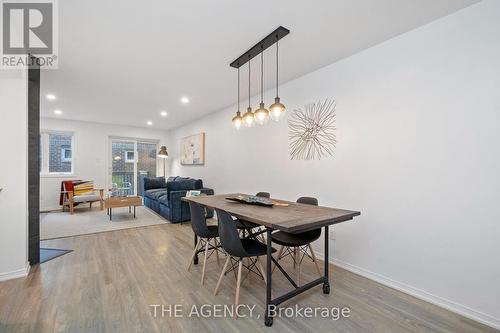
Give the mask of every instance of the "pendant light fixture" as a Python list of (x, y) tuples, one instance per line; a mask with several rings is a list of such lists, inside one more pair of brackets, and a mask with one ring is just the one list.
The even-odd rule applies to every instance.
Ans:
[(248, 106), (247, 111), (243, 116), (243, 123), (245, 127), (253, 127), (255, 124), (254, 113), (252, 112), (251, 103), (250, 101), (251, 97), (250, 92), (251, 94), (250, 88), (251, 78), (250, 73), (251, 75), (251, 70), (250, 63), (251, 65), (251, 61), (249, 58), (248, 65)]
[(243, 118), (241, 117), (240, 108), (240, 71), (238, 66), (238, 71), (237, 75), (238, 79), (237, 88), (237, 102), (238, 106), (236, 115), (232, 120), (233, 126), (238, 130), (240, 129), (243, 122)]
[(269, 116), (269, 112), (265, 107), (265, 105), (263, 101), (263, 50), (261, 50), (261, 98), (260, 102), (259, 107), (255, 112), (255, 120), (257, 124), (262, 125), (268, 122)]
[[(233, 126), (238, 130), (242, 126), (249, 127), (253, 127), (256, 123), (262, 125), (268, 122), (269, 118), (277, 121), (283, 117), (285, 110), (285, 106), (280, 102), (280, 98), (278, 93), (279, 83), (279, 56), (278, 41), (289, 34), (291, 30), (280, 26), (265, 37), (236, 59), (230, 63), (230, 66), (238, 69), (238, 108), (236, 114), (232, 119)], [(264, 51), (274, 45), (276, 43), (276, 94), (275, 101), (267, 110), (264, 101)], [(259, 107), (253, 113), (251, 106), (251, 60), (260, 55), (261, 59), (260, 98)], [(242, 116), (240, 112), (240, 83), (239, 68), (248, 63), (248, 107)]]
[(275, 103), (270, 106), (270, 118), (275, 121), (279, 121), (280, 119), (283, 115), (285, 111), (285, 106), (280, 102), (279, 93), (278, 95), (279, 77), (279, 58), (278, 39), (276, 42), (276, 92)]

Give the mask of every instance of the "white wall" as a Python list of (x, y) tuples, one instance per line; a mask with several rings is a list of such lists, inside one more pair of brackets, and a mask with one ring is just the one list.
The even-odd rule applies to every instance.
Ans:
[[(499, 190), (500, 98), (500, 2), (491, 0), (475, 5), (283, 85), (279, 91), (289, 111), (320, 98), (333, 97), (337, 100), (337, 149), (334, 157), (317, 161), (291, 161), (289, 157), (286, 121), (237, 132), (231, 128), (230, 121), (236, 110), (234, 106), (173, 131), (171, 136), (172, 174), (199, 177), (218, 193), (268, 191), (275, 197), (293, 200), (300, 196), (317, 196), (322, 205), (362, 211), (362, 215), (353, 221), (336, 226), (330, 254), (336, 263), (354, 271), (494, 326), (500, 327), (500, 268), (498, 264), (500, 231)], [(181, 166), (179, 162), (179, 141), (183, 136), (206, 131), (206, 165), (202, 167)], [(270, 104), (274, 91), (268, 91), (265, 97)], [(283, 49), (281, 57), (294, 57)], [(316, 246), (318, 252), (323, 252), (320, 241)], [(252, 105), (257, 106), (258, 99), (253, 97)]]
[(26, 275), (29, 270), (27, 248), (28, 229), (27, 224), (28, 219), (27, 204), (27, 135), (28, 131), (27, 108), (27, 72), (23, 70), (0, 70), (0, 154), (1, 158), (0, 167), (0, 185), (3, 189), (0, 193), (0, 281)]
[[(73, 178), (80, 179), (93, 180), (96, 188), (105, 188), (110, 185), (108, 183), (109, 151), (109, 137), (119, 137), (140, 139), (159, 140), (160, 145), (168, 145), (167, 140), (168, 138), (167, 131), (144, 128), (112, 125), (78, 121), (49, 118), (42, 118), (40, 126), (41, 130), (65, 131), (74, 133), (74, 174)], [(60, 185), (61, 180), (71, 178), (67, 176), (47, 177), (42, 176), (40, 186), (40, 207), (41, 211), (47, 210), (60, 209), (59, 202)], [(159, 175), (163, 175), (163, 163), (159, 163), (157, 171)]]

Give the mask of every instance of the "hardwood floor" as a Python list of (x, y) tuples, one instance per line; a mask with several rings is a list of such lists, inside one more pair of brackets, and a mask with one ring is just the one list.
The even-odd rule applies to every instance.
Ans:
[[(491, 328), (344, 270), (331, 266), (331, 295), (323, 295), (320, 285), (288, 302), (282, 306), (349, 307), (351, 316), (334, 321), (330, 318), (275, 318), (273, 327), (265, 327), (263, 321), (265, 286), (262, 279), (252, 274), (241, 284), (240, 303), (256, 306), (253, 318), (187, 318), (192, 305), (213, 304), (232, 304), (234, 300), (235, 279), (232, 272), (223, 279), (218, 296), (212, 295), (225, 259), (218, 267), (215, 256), (209, 258), (204, 287), (200, 282), (202, 264), (194, 266), (187, 272), (188, 260), (193, 247), (192, 231), (189, 225), (160, 225), (45, 241), (41, 246), (75, 250), (70, 253), (33, 268), (28, 277), (0, 283), (0, 332), (196, 332), (284, 332), (417, 332), (497, 332)], [(153, 317), (153, 304), (181, 304), (185, 318)], [(289, 284), (277, 269), (273, 275), (273, 290), (279, 294), (289, 289)], [(305, 282), (318, 276), (316, 269), (310, 261), (304, 260), (301, 271), (301, 281)], [(286, 270), (294, 271), (288, 259), (284, 259)]]

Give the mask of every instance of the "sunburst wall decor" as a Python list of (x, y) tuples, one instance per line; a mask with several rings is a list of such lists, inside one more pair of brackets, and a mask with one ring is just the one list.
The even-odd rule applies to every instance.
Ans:
[(336, 128), (335, 126), (336, 116), (335, 112), (336, 106), (335, 100), (327, 99), (323, 102), (321, 101), (309, 103), (302, 108), (296, 109), (292, 112), (288, 120), (289, 134), (289, 145), (291, 160), (309, 160), (320, 159), (323, 157), (333, 156), (334, 150), (336, 146)]

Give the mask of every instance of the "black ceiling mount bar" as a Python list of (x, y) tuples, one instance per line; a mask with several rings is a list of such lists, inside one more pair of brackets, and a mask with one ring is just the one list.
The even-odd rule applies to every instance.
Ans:
[(260, 41), (230, 64), (231, 67), (238, 68), (242, 66), (250, 60), (271, 46), (279, 40), (289, 34), (290, 30), (289, 30), (281, 26)]

